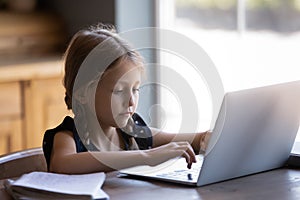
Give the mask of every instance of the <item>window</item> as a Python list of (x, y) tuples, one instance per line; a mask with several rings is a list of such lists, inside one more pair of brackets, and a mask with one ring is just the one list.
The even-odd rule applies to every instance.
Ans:
[[(190, 38), (199, 44), (208, 54), (213, 61), (222, 79), (225, 91), (230, 91), (296, 80), (300, 79), (298, 54), (300, 47), (300, 0), (168, 0), (164, 1), (160, 1), (160, 27), (174, 30)], [(173, 111), (177, 111), (178, 105), (169, 103), (168, 94), (162, 92), (161, 97), (162, 104), (167, 104), (170, 109), (165, 111), (166, 115), (174, 119), (173, 123), (166, 123), (165, 129), (172, 129), (172, 126), (180, 121), (180, 113), (176, 115)], [(200, 119), (201, 123), (200, 130), (209, 128), (209, 121), (211, 117), (209, 98), (201, 101), (204, 109), (200, 109), (204, 116)], [(172, 56), (161, 52), (161, 62), (165, 65), (174, 67), (175, 70), (180, 70), (184, 64)], [(162, 81), (167, 75), (161, 73)], [(203, 80), (189, 80), (192, 82), (199, 81), (203, 83)], [(300, 132), (296, 140), (300, 141)]]

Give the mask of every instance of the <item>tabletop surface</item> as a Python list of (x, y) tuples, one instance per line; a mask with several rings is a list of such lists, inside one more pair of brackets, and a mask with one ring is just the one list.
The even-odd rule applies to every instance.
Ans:
[[(141, 199), (145, 200), (156, 199), (168, 199), (172, 200), (177, 199), (212, 199), (216, 200), (237, 199), (249, 199), (253, 200), (258, 199), (271, 199), (300, 200), (300, 169), (289, 169), (283, 168), (266, 172), (243, 177), (209, 185), (200, 187), (188, 186), (178, 184), (146, 179), (128, 178), (119, 178), (117, 172), (108, 173), (104, 184), (102, 188), (110, 197), (111, 200), (120, 199), (124, 200), (131, 199)], [(11, 200), (12, 198), (8, 195), (3, 187), (3, 180), (0, 180), (0, 200)]]

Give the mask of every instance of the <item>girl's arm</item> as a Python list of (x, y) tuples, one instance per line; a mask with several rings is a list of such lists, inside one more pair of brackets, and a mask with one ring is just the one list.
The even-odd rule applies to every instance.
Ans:
[(167, 133), (154, 128), (150, 128), (152, 132), (153, 138), (153, 146), (155, 147), (163, 145), (172, 142), (186, 141), (187, 142), (191, 145), (197, 155), (200, 151), (205, 151), (211, 133), (209, 131), (196, 133)]
[(87, 152), (77, 153), (75, 144), (72, 132), (58, 132), (54, 138), (54, 142), (51, 156), (50, 169), (53, 172), (74, 174), (78, 173), (107, 172), (139, 165), (148, 165), (153, 166), (166, 161), (172, 158), (182, 156), (186, 158), (189, 168), (196, 159), (192, 148), (188, 142), (172, 142), (153, 149), (132, 151), (119, 151), (97, 152)]

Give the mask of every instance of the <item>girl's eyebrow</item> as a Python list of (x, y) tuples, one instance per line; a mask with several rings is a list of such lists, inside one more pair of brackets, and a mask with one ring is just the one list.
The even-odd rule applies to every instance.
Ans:
[[(127, 84), (130, 83), (128, 82), (130, 81), (121, 80), (116, 83)], [(141, 82), (140, 81), (137, 81), (133, 84), (137, 84)]]

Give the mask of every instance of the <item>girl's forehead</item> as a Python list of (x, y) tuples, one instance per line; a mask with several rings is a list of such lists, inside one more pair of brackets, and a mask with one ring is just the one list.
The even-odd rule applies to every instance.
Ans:
[(117, 82), (132, 81), (140, 81), (143, 71), (143, 66), (137, 64), (131, 61), (125, 60), (124, 60), (106, 70), (102, 76), (101, 81), (105, 81), (116, 84)]

